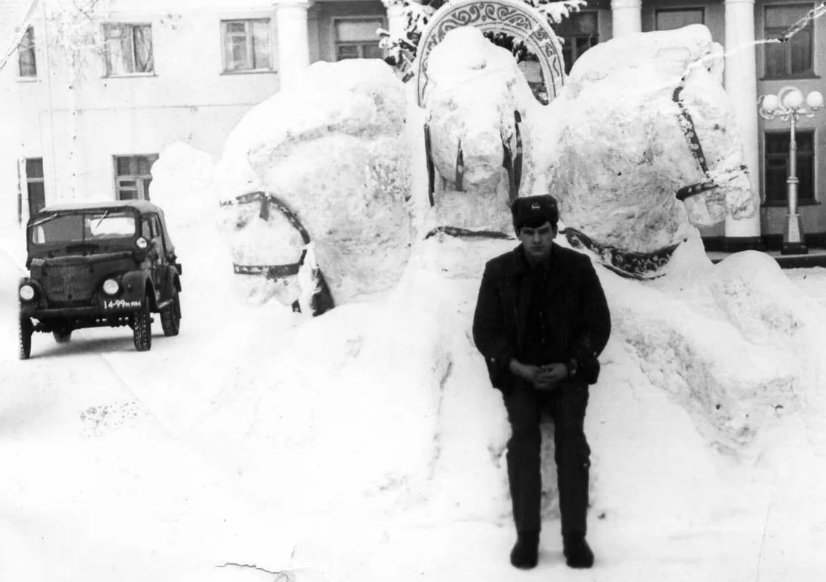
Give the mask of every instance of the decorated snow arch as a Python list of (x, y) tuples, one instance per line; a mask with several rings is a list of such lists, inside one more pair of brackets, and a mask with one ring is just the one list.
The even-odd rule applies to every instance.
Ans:
[(564, 84), (565, 74), (560, 44), (554, 32), (543, 15), (520, 0), (461, 0), (444, 6), (435, 13), (423, 34), (419, 48), (417, 71), (417, 95), (419, 107), (423, 105), (425, 91), (428, 83), (427, 66), (430, 53), (435, 46), (441, 42), (449, 31), (462, 26), (472, 26), (484, 32), (493, 31), (506, 33), (524, 42), (530, 51), (538, 57), (541, 67), (544, 82), (549, 101), (554, 99)]

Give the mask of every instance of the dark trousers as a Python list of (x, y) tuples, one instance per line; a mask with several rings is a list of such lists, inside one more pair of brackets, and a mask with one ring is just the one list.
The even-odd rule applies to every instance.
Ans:
[(550, 392), (539, 391), (521, 382), (516, 383), (504, 398), (513, 434), (508, 442), (507, 463), (516, 532), (537, 531), (541, 530), (541, 470), (540, 463), (541, 443), (540, 422), (543, 412), (549, 413), (554, 423), (555, 455), (558, 477), (559, 503), (563, 536), (577, 532), (585, 534), (588, 497), (590, 450), (584, 432), (584, 421), (588, 398), (588, 385), (581, 381), (565, 380)]

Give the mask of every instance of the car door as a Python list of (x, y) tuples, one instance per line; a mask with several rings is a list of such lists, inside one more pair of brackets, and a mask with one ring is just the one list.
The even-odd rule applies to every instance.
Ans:
[(158, 231), (156, 217), (151, 215), (144, 215), (142, 219), (142, 236), (148, 241), (148, 251), (145, 261), (142, 265), (143, 269), (148, 270), (148, 274), (153, 284), (156, 301), (159, 297), (159, 286), (161, 273), (159, 268), (160, 264), (160, 256), (163, 254), (162, 247), (158, 238)]
[(169, 271), (170, 265), (168, 255), (168, 246), (160, 220), (157, 215), (152, 215), (151, 218), (153, 234), (152, 244), (156, 252), (156, 256), (153, 262), (153, 276), (157, 295), (159, 300), (163, 300), (169, 297), (171, 289), (169, 283)]

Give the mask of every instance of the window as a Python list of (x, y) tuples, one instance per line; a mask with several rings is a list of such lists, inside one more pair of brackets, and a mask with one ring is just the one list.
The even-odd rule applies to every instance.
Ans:
[(31, 239), (34, 244), (42, 244), (76, 242), (82, 242), (84, 235), (84, 220), (82, 215), (78, 214), (70, 214), (66, 215), (52, 214), (38, 220), (32, 224)]
[(704, 8), (695, 8), (693, 9), (665, 9), (656, 11), (656, 30), (661, 31), (678, 29), (693, 24), (704, 24)]
[(270, 19), (256, 19), (254, 20), (242, 20), (222, 21), (224, 56), (224, 71), (229, 72), (263, 70), (271, 70), (270, 41)]
[(115, 211), (111, 210), (87, 212), (51, 213), (33, 223), (31, 234), (31, 241), (36, 244), (48, 244), (74, 242), (81, 242), (134, 236), (136, 232), (136, 222), (135, 217), (132, 213)]
[(571, 13), (569, 17), (553, 27), (558, 37), (562, 38), (562, 49), (566, 74), (570, 73), (573, 63), (587, 50), (599, 43), (598, 22), (598, 16), (596, 12), (585, 12)]
[[(788, 162), (789, 155), (790, 133), (786, 132), (765, 132), (765, 203), (787, 203), (787, 187), (786, 182), (789, 172)], [(797, 149), (797, 164), (796, 173), (799, 181), (798, 188), (798, 200), (803, 201), (814, 201), (814, 131), (797, 131), (796, 135)]]
[(151, 166), (158, 158), (157, 153), (152, 155), (130, 156), (118, 156), (114, 157), (115, 167), (116, 193), (117, 199), (124, 200), (140, 199), (149, 200), (149, 187), (152, 181)]
[[(811, 21), (785, 42), (771, 42), (763, 44), (765, 61), (764, 68), (766, 78), (779, 78), (813, 75), (813, 25)], [(782, 38), (794, 24), (804, 18), (813, 7), (812, 5), (785, 5), (783, 6), (766, 6), (765, 11), (765, 25), (764, 36), (766, 40)]]
[(107, 76), (114, 76), (138, 74), (149, 74), (154, 72), (154, 64), (151, 25), (147, 24), (104, 24), (106, 67)]
[(357, 58), (384, 58), (383, 52), (379, 45), (379, 38), (376, 31), (384, 26), (382, 18), (374, 19), (343, 19), (335, 21), (335, 40), (336, 60), (341, 60)]
[(34, 32), (33, 27), (28, 27), (18, 47), (19, 77), (37, 77), (36, 62)]
[(45, 206), (45, 184), (42, 158), (32, 158), (25, 161), (26, 171), (26, 181), (29, 212), (29, 216), (33, 216)]

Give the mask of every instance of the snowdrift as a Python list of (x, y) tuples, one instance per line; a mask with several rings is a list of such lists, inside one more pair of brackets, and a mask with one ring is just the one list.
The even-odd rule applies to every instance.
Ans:
[[(509, 527), (509, 503), (503, 457), (508, 428), (500, 395), (491, 389), (468, 330), (484, 261), (515, 246), (513, 241), (457, 239), (442, 233), (428, 239), (415, 225), (503, 225), (504, 169), (496, 164), (500, 151), (474, 150), (474, 140), (487, 145), (494, 134), (508, 142), (516, 131), (508, 119), (514, 110), (539, 119), (525, 137), (532, 150), (527, 182), (533, 191), (552, 183), (562, 202), (563, 220), (611, 246), (646, 253), (679, 244), (661, 278), (640, 284), (599, 268), (616, 327), (603, 359), (604, 375), (593, 391), (587, 429), (593, 450), (591, 522), (621, 529), (655, 523), (660, 531), (680, 531), (688, 520), (711, 524), (745, 512), (765, 491), (747, 484), (773, 449), (772, 436), (802, 417), (809, 430), (819, 422), (821, 354), (811, 336), (826, 323), (822, 308), (799, 293), (766, 255), (744, 252), (714, 267), (706, 257), (695, 226), (753, 212), (753, 198), (732, 124), (732, 113), (720, 84), (720, 53), (704, 27), (689, 27), (676, 33), (647, 35), (605, 44), (579, 64), (561, 96), (544, 110), (522, 99), (527, 88), (517, 68), (493, 66), (503, 60), (496, 47), (479, 48), (478, 60), (462, 58), (462, 47), (480, 40), (474, 31), (453, 31), (439, 49), (427, 119), (434, 129), (434, 162), (442, 174), (455, 167), (457, 144), (467, 142), (468, 193), (446, 178), (433, 210), (422, 209), (422, 166), (401, 174), (375, 197), (379, 220), (359, 206), (363, 201), (347, 180), (369, 167), (374, 143), (401, 166), (422, 153), (404, 146), (405, 95), (379, 63), (311, 66), (302, 85), (278, 95), (251, 114), (233, 134), (219, 168), (219, 196), (226, 201), (251, 188), (279, 193), (312, 228), (316, 250), (324, 239), (342, 253), (318, 253), (319, 266), (334, 270), (335, 294), (362, 299), (307, 322), (299, 316), (277, 347), (247, 345), (239, 357), (249, 361), (202, 422), (189, 429), (192, 437), (218, 449), (251, 495), (295, 519), (341, 524), (361, 519), (432, 525), (442, 519), (477, 521)], [(284, 225), (267, 224), (254, 207), (228, 215), (249, 238), (232, 246), (236, 262), (269, 251), (255, 246)], [(545, 427), (545, 518), (556, 517), (551, 427)], [(678, 114), (686, 107), (703, 142), (708, 176), (692, 155)], [(674, 198), (678, 188), (708, 178), (716, 184), (682, 204)], [(398, 244), (377, 243), (356, 259), (343, 240), (366, 241), (369, 237)], [(313, 94), (313, 111), (293, 118), (282, 113)], [(497, 86), (490, 103), (473, 101), (484, 82)], [(329, 151), (358, 155), (342, 166), (326, 162)], [(368, 180), (360, 191), (378, 192), (382, 185)], [(822, 443), (812, 436), (810, 453), (821, 451)], [(468, 71), (495, 68), (493, 77)], [(468, 83), (449, 87), (451, 75)], [(296, 240), (280, 247), (300, 252)]]

